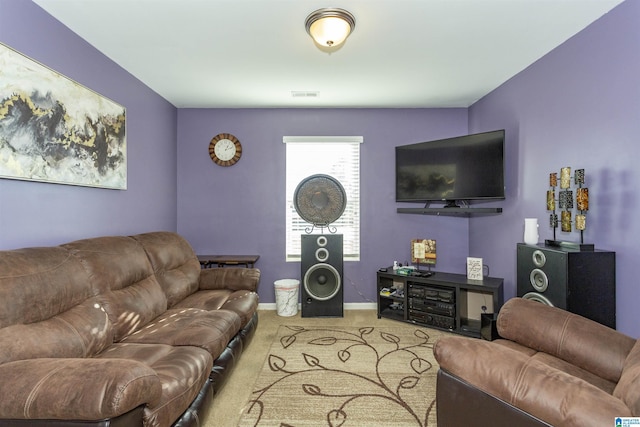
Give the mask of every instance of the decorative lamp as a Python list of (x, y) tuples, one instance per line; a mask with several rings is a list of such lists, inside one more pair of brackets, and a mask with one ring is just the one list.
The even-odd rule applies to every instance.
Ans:
[(355, 27), (355, 19), (353, 15), (345, 10), (337, 8), (323, 8), (313, 12), (306, 18), (305, 25), (306, 30), (318, 45), (324, 47), (336, 47), (343, 43)]

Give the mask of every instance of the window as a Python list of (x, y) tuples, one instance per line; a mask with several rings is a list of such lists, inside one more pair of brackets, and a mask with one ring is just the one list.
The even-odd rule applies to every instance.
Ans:
[(293, 198), (295, 190), (299, 183), (306, 178), (315, 174), (327, 174), (338, 180), (345, 189), (347, 200), (345, 210), (341, 217), (330, 226), (337, 229), (336, 234), (343, 234), (344, 261), (359, 261), (360, 255), (360, 188), (359, 183), (360, 145), (363, 141), (363, 137), (307, 137), (285, 136), (282, 141), (286, 144), (286, 261), (300, 261), (301, 243), (300, 235), (304, 233), (313, 226), (301, 219), (296, 211)]

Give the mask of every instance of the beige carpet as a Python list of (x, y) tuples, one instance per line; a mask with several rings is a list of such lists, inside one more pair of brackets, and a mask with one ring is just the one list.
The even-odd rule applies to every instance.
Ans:
[[(359, 413), (374, 413), (369, 409), (361, 409), (365, 401), (377, 399), (363, 397), (353, 398), (354, 391), (359, 395), (372, 392), (363, 389), (365, 374), (361, 375), (360, 382), (353, 381), (353, 375), (342, 372), (343, 378), (328, 383), (347, 384), (347, 394), (352, 397), (342, 409), (338, 406), (328, 410), (321, 422), (296, 420), (283, 421), (264, 415), (259, 424), (255, 424), (257, 412), (248, 413), (240, 424), (242, 410), (250, 407), (248, 402), (256, 397), (251, 392), (274, 380), (268, 377), (257, 379), (263, 367), (272, 374), (281, 375), (283, 371), (272, 371), (269, 366), (278, 367), (280, 355), (274, 352), (286, 348), (297, 350), (308, 338), (311, 329), (338, 329), (356, 339), (358, 345), (338, 350), (334, 346), (331, 366), (347, 366), (360, 374), (362, 370), (352, 367), (355, 361), (367, 359), (371, 362), (386, 352), (407, 345), (416, 349), (415, 354), (405, 351), (395, 351), (381, 359), (377, 366), (381, 375), (375, 388), (384, 381), (388, 385), (384, 393), (378, 392), (379, 396), (373, 407), (382, 414), (374, 417), (377, 424), (367, 421), (367, 425), (399, 426), (397, 414), (401, 412), (409, 414), (405, 425), (418, 426), (435, 425), (435, 407), (430, 408), (434, 398), (436, 365), (431, 352), (431, 346), (435, 338), (446, 333), (386, 319), (377, 319), (375, 310), (346, 310), (343, 318), (301, 318), (300, 313), (292, 317), (280, 317), (273, 311), (260, 311), (258, 329), (251, 343), (241, 356), (223, 388), (216, 397), (209, 417), (203, 423), (205, 427), (248, 425), (315, 425), (364, 425), (356, 422)], [(307, 381), (306, 394), (301, 387), (295, 392), (294, 414), (301, 408), (321, 408), (308, 400), (329, 390), (324, 384), (318, 389), (313, 382)], [(313, 364), (319, 372), (325, 362), (314, 354), (306, 358), (302, 356), (295, 361), (288, 362), (287, 369), (310, 369)], [(283, 397), (274, 394), (268, 397), (272, 403), (278, 402), (276, 413), (283, 411)], [(308, 345), (313, 348), (330, 348), (339, 342), (330, 339), (323, 342), (330, 345)], [(371, 346), (383, 345), (376, 357)], [(396, 366), (408, 366), (409, 371), (397, 372)], [(284, 348), (280, 338), (289, 336), (283, 342), (294, 341)], [(417, 399), (410, 397), (411, 392), (421, 396)], [(268, 359), (271, 347), (275, 354)], [(264, 408), (260, 413), (265, 414)]]

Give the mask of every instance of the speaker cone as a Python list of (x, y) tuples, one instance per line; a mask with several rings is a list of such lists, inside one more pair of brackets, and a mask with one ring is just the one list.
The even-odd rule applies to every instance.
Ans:
[(330, 264), (321, 263), (313, 265), (305, 274), (303, 281), (304, 287), (309, 297), (321, 301), (325, 301), (334, 297), (340, 289), (341, 281), (339, 272)]
[(546, 274), (542, 270), (538, 269), (533, 269), (530, 274), (530, 282), (534, 289), (539, 292), (543, 292), (547, 290), (548, 286), (548, 278)]
[(315, 257), (317, 261), (322, 262), (326, 262), (329, 256), (329, 251), (325, 248), (320, 248), (316, 250)]
[(544, 304), (550, 306), (554, 306), (552, 302), (549, 299), (542, 295), (534, 292), (530, 292), (522, 296), (523, 299), (527, 299)]
[(539, 250), (535, 250), (532, 255), (532, 260), (535, 266), (539, 268), (543, 267), (546, 262), (546, 258), (545, 253)]

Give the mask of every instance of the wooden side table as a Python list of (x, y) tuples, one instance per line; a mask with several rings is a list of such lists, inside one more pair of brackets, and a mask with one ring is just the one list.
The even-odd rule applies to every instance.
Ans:
[(247, 268), (253, 268), (259, 257), (259, 255), (198, 255), (198, 259), (203, 269), (204, 268), (211, 268), (215, 266), (220, 268), (226, 266), (237, 266), (241, 265)]

